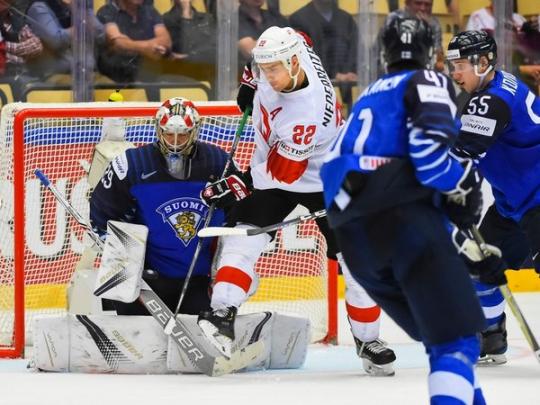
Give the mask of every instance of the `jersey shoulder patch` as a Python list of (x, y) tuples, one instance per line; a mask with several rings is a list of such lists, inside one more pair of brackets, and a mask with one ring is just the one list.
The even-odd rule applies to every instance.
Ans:
[(416, 88), (419, 102), (423, 104), (426, 103), (432, 103), (448, 105), (453, 116), (455, 117), (457, 110), (454, 100), (454, 94), (450, 92), (449, 86), (452, 84), (446, 75), (430, 70), (420, 70), (415, 73), (411, 79), (409, 85)]
[(111, 163), (114, 171), (117, 177), (121, 180), (122, 180), (127, 177), (128, 169), (128, 161), (125, 153), (122, 153), (114, 158)]

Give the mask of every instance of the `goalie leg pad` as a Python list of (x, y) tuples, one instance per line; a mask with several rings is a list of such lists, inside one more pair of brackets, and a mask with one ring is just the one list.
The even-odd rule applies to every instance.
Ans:
[[(167, 336), (151, 316), (90, 316), (69, 314), (61, 317), (49, 318), (39, 318), (34, 321), (33, 335), (34, 347), (32, 365), (36, 370), (60, 372), (135, 374), (163, 374), (172, 372), (199, 373), (198, 369), (178, 347), (177, 343)], [(267, 312), (239, 316), (235, 325), (237, 337), (233, 347), (233, 353), (252, 348), (256, 342), (262, 350), (251, 350), (247, 360), (242, 360), (246, 370), (252, 370), (301, 367), (304, 363), (310, 338), (310, 325), (308, 319)], [(197, 317), (192, 315), (181, 315), (180, 319), (193, 332), (193, 336), (212, 355), (219, 356), (218, 350), (205, 339), (197, 325)]]
[(147, 374), (162, 374), (170, 372), (166, 366), (167, 337), (152, 317), (144, 316), (92, 316), (68, 314), (62, 317), (36, 319), (34, 323), (34, 348), (32, 364), (35, 369), (46, 371), (93, 373)]
[[(235, 324), (235, 334), (236, 338), (233, 343), (232, 350), (233, 354), (253, 343), (262, 341), (264, 345), (264, 350), (251, 360), (244, 371), (252, 371), (264, 369), (280, 369), (299, 368), (304, 364), (310, 339), (310, 323), (308, 319), (285, 315), (273, 312), (263, 312), (241, 315), (237, 316)], [(180, 351), (174, 342), (170, 339), (168, 347), (167, 367), (172, 371), (186, 373), (198, 372), (190, 363), (188, 358)], [(179, 318), (189, 329), (194, 331), (194, 337), (204, 338), (202, 332), (197, 326), (197, 317), (190, 315), (180, 315)], [(219, 355), (217, 349), (206, 340), (205, 347), (211, 355)]]

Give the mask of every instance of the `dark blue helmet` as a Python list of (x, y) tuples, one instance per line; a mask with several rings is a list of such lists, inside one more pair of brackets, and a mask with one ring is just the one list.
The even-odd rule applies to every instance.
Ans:
[(412, 17), (400, 17), (398, 16), (387, 22), (383, 29), (382, 36), (382, 48), (383, 60), (388, 67), (400, 62), (413, 62), (422, 68), (431, 67), (432, 63), (434, 42), (432, 29), (428, 23), (424, 20)]
[(474, 65), (478, 64), (480, 56), (486, 56), (488, 63), (492, 66), (496, 65), (497, 57), (497, 46), (495, 40), (486, 31), (465, 31), (454, 36), (449, 43), (446, 59), (449, 61), (461, 59), (467, 59)]

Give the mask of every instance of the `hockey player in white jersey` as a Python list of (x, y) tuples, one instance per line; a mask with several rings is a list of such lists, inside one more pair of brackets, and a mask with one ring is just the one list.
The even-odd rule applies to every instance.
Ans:
[[(319, 58), (308, 44), (308, 39), (290, 28), (270, 27), (260, 36), (253, 51), (253, 72), (250, 64), (246, 67), (238, 95), (238, 104), (243, 111), (248, 104), (252, 104), (256, 146), (248, 172), (241, 174), (235, 174), (207, 186), (201, 196), (208, 204), (215, 203), (220, 207), (231, 205), (228, 225), (238, 227), (264, 226), (282, 221), (299, 203), (311, 211), (323, 209), (324, 205), (319, 171), (326, 153), (337, 136), (342, 120), (332, 84)], [(237, 310), (257, 288), (257, 276), (254, 271), (255, 263), (265, 247), (274, 237), (275, 232), (248, 237), (230, 236), (223, 238), (211, 303), (212, 311), (204, 311), (199, 317), (199, 324), (211, 341), (226, 354), (230, 354), (231, 343), (234, 339), (234, 322)], [(358, 352), (368, 373), (374, 375), (393, 375), (394, 352), (378, 339), (380, 309), (350, 275), (344, 263), (340, 260), (347, 284), (347, 309)], [(329, 258), (340, 258), (333, 235), (325, 217), (316, 220), (327, 241)]]

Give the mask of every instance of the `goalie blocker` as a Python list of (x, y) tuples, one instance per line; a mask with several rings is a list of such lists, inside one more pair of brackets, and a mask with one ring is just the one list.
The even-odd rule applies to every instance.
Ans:
[[(134, 374), (199, 373), (200, 371), (180, 349), (172, 337), (164, 334), (162, 328), (149, 316), (93, 316), (69, 314), (58, 318), (37, 318), (34, 324), (34, 348), (32, 366), (36, 370), (63, 372)], [(235, 326), (237, 336), (235, 352), (247, 350), (246, 370), (300, 368), (304, 363), (310, 338), (310, 327), (309, 320), (270, 312), (264, 312), (238, 316)], [(180, 315), (179, 320), (193, 333), (193, 337), (201, 342), (210, 355), (218, 357), (220, 353), (204, 337), (197, 324), (196, 315)], [(253, 346), (264, 347), (263, 351), (251, 350)]]

